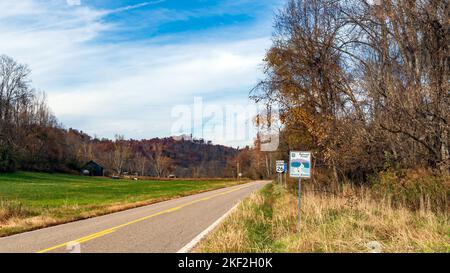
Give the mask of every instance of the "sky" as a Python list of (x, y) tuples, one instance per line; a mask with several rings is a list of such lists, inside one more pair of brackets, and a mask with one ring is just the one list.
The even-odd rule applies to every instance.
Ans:
[[(252, 142), (255, 132), (252, 128), (246, 130), (246, 137), (223, 136), (214, 129), (223, 126), (224, 130), (240, 127), (227, 120), (237, 116), (226, 112), (234, 106), (239, 113), (246, 112), (249, 117), (254, 114), (253, 102), (248, 99), (249, 92), (263, 77), (263, 60), (266, 50), (270, 47), (274, 12), (283, 5), (284, 0), (156, 0), (152, 1), (128, 0), (0, 0), (0, 53), (12, 57), (17, 61), (28, 65), (32, 72), (32, 85), (38, 90), (46, 93), (50, 107), (61, 123), (67, 128), (79, 129), (93, 136), (112, 138), (118, 133), (128, 138), (140, 139), (194, 133), (194, 137), (211, 140), (215, 143), (241, 147)], [(212, 115), (205, 114), (205, 108), (215, 109)], [(179, 126), (181, 121), (186, 121), (187, 125)]]

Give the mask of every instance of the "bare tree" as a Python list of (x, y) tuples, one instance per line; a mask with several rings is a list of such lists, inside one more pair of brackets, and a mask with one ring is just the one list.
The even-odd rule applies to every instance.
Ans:
[(116, 135), (116, 138), (114, 144), (114, 148), (113, 165), (115, 172), (116, 170), (117, 175), (121, 175), (123, 171), (123, 168), (128, 159), (130, 158), (131, 150), (128, 143), (124, 140), (124, 136), (120, 135)]
[(157, 143), (153, 145), (153, 149), (154, 153), (152, 159), (154, 168), (156, 173), (159, 178), (163, 177), (170, 169), (172, 165), (172, 160), (168, 157), (164, 155), (163, 150), (163, 146), (161, 143)]
[(143, 153), (139, 152), (137, 152), (134, 157), (135, 164), (137, 171), (138, 169), (141, 176), (145, 176), (147, 168), (148, 163), (148, 159)]
[(449, 56), (450, 32), (450, 6), (448, 1), (431, 0), (421, 1), (386, 1), (382, 5), (372, 6), (364, 5), (364, 1), (359, 5), (345, 7), (344, 11), (355, 32), (359, 34), (358, 49), (365, 54), (359, 54), (364, 75), (364, 86), (367, 92), (366, 94), (372, 103), (373, 121), (385, 133), (396, 159), (408, 165), (412, 165), (422, 158), (432, 167), (438, 167), (444, 170), (449, 168), (449, 132), (450, 106)]
[(283, 136), (289, 149), (297, 148), (308, 149), (314, 151), (316, 164), (327, 170), (336, 181), (346, 177), (367, 177), (376, 170), (384, 168), (384, 163), (391, 159), (405, 167), (425, 166), (447, 171), (450, 167), (449, 156), (450, 82), (449, 78), (450, 8), (448, 1), (429, 0), (419, 1), (400, 0), (396, 1), (386, 0), (380, 5), (372, 5), (364, 0), (353, 1), (317, 0), (290, 0), (284, 9), (280, 11), (275, 20), (274, 42), (266, 57), (266, 78), (252, 92), (251, 97), (258, 102), (263, 101), (270, 107), (280, 107), (280, 119), (283, 125)]

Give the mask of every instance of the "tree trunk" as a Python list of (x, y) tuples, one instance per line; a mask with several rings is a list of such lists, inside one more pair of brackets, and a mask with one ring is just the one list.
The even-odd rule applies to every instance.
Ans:
[(441, 158), (439, 163), (439, 167), (441, 171), (448, 172), (449, 170), (450, 161), (449, 150), (449, 144), (448, 139), (449, 141), (448, 129), (444, 127), (441, 131), (441, 137), (440, 135), (441, 140), (440, 155)]

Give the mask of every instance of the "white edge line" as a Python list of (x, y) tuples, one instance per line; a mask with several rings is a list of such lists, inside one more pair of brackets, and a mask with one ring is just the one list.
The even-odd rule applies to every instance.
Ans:
[(237, 208), (240, 203), (240, 202), (234, 206), (211, 225), (206, 229), (198, 235), (191, 241), (178, 251), (176, 252), (179, 253), (189, 253), (202, 239), (212, 231), (227, 217)]

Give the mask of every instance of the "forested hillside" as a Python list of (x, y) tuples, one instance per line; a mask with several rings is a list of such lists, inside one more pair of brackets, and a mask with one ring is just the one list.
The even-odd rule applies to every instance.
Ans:
[(237, 149), (212, 144), (203, 140), (192, 139), (188, 140), (171, 138), (144, 140), (125, 140), (123, 136), (117, 136), (114, 140), (94, 138), (78, 130), (72, 129), (65, 129), (63, 125), (59, 123), (47, 105), (45, 95), (36, 91), (31, 85), (31, 72), (26, 65), (20, 64), (8, 56), (0, 56), (0, 172), (10, 172), (18, 170), (54, 172), (69, 172), (78, 173), (83, 165), (89, 161), (93, 160), (104, 166), (108, 175), (120, 175), (126, 172), (149, 176), (164, 177), (170, 174), (174, 174), (180, 177), (236, 177), (236, 166), (231, 162), (238, 152)]
[(92, 139), (75, 130), (70, 129), (68, 133), (71, 137), (72, 141), (77, 147), (77, 162), (86, 162), (92, 159), (104, 166), (107, 170), (107, 174), (115, 174), (132, 173), (146, 176), (163, 177), (172, 174), (178, 177), (236, 177), (236, 167), (233, 160), (240, 150), (220, 145), (213, 145), (212, 143), (194, 139), (191, 140), (177, 139), (171, 137), (165, 138), (158, 138), (147, 140), (125, 140), (122, 136), (117, 136), (115, 140), (101, 139)]

